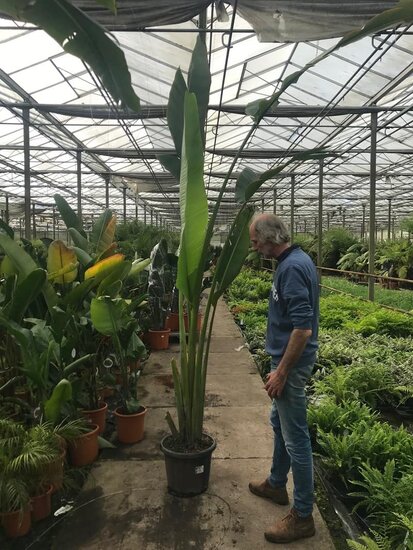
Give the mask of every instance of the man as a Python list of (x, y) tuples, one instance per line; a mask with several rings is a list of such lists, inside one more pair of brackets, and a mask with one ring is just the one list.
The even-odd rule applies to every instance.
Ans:
[(312, 514), (314, 497), (312, 451), (307, 423), (305, 386), (312, 372), (317, 350), (319, 303), (319, 290), (316, 269), (310, 257), (296, 245), (289, 246), (290, 237), (287, 228), (280, 218), (272, 214), (261, 214), (253, 219), (250, 228), (250, 237), (253, 248), (265, 256), (278, 259), (278, 266), (274, 276), (269, 299), (269, 311), (267, 327), (266, 351), (271, 357), (271, 371), (267, 378), (265, 389), (273, 402), (270, 420), (275, 435), (273, 461), (269, 477), (265, 481), (249, 484), (250, 491), (256, 495), (267, 498), (280, 505), (285, 505), (289, 503), (286, 487), (288, 472), (291, 466), (294, 484), (293, 506), (286, 517), (274, 523), (265, 533), (265, 539), (275, 543), (285, 543), (314, 535), (315, 529)]

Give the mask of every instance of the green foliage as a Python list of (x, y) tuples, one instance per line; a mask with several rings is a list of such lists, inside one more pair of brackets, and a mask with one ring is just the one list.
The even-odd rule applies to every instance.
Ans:
[(118, 244), (118, 250), (124, 254), (129, 259), (134, 259), (136, 254), (140, 257), (149, 257), (150, 253), (153, 248), (161, 239), (165, 239), (171, 251), (176, 251), (179, 245), (179, 234), (169, 230), (151, 225), (147, 225), (142, 222), (132, 221), (125, 224), (119, 224), (116, 229), (115, 238)]
[(326, 397), (308, 406), (308, 423), (310, 427), (315, 428), (327, 433), (331, 433), (335, 435), (342, 435), (348, 431), (351, 431), (359, 422), (363, 422), (367, 425), (371, 425), (378, 420), (378, 414), (373, 411), (365, 404), (351, 398), (338, 402), (332, 397)]
[(402, 427), (396, 430), (386, 423), (377, 422), (371, 425), (367, 421), (362, 421), (353, 426), (353, 431), (338, 435), (318, 430), (317, 444), (324, 465), (331, 475), (339, 476), (346, 485), (349, 479), (355, 480), (360, 478), (360, 469), (363, 464), (368, 463), (375, 468), (383, 470), (387, 462), (393, 459), (398, 470), (402, 471), (413, 467), (413, 438), (406, 429)]
[(253, 302), (259, 300), (268, 299), (269, 294), (272, 282), (272, 274), (268, 272), (261, 272), (249, 269), (243, 269), (233, 282), (227, 292), (229, 301), (232, 302), (249, 301)]
[(361, 361), (352, 364), (351, 368), (343, 366), (337, 366), (322, 378), (314, 382), (315, 391), (319, 394), (325, 394), (334, 397), (338, 403), (345, 401), (353, 396), (374, 407), (381, 398), (394, 390), (395, 386), (391, 371), (388, 366), (383, 365), (374, 361), (370, 362)]
[(307, 233), (299, 233), (294, 235), (294, 243), (300, 246), (313, 260), (316, 264), (317, 258), (317, 236)]
[(336, 269), (339, 260), (352, 245), (356, 244), (357, 240), (349, 231), (343, 228), (333, 228), (323, 233), (322, 254), (322, 266)]
[(376, 258), (376, 266), (381, 274), (393, 277), (408, 278), (413, 275), (413, 244), (406, 239), (397, 239), (399, 240), (387, 241), (381, 241), (377, 243)]
[[(375, 287), (375, 303), (389, 306), (409, 311), (413, 310), (413, 292), (410, 290), (393, 290), (381, 288), (377, 285)], [(348, 280), (341, 277), (327, 277), (323, 276), (322, 280), (322, 284), (354, 296), (367, 299), (367, 286), (356, 284)], [(322, 289), (322, 296), (330, 296), (333, 292), (326, 289)]]
[(360, 469), (361, 479), (352, 482), (359, 489), (349, 494), (361, 499), (355, 508), (361, 507), (365, 510), (374, 530), (392, 540), (395, 545), (402, 543), (406, 535), (406, 527), (395, 520), (395, 516), (401, 516), (412, 517), (413, 513), (413, 468), (406, 472), (397, 469), (394, 459), (387, 461), (382, 471), (367, 464), (363, 464)]
[(363, 243), (355, 243), (348, 248), (345, 254), (341, 256), (337, 263), (338, 268), (345, 271), (364, 272), (368, 272), (368, 263), (369, 259), (367, 246)]
[(368, 314), (363, 318), (356, 321), (350, 320), (345, 323), (346, 327), (360, 333), (365, 336), (370, 335), (375, 333), (395, 337), (407, 337), (413, 335), (413, 316), (409, 316), (395, 311), (379, 309), (376, 312)]
[(344, 327), (346, 322), (361, 319), (368, 313), (377, 311), (378, 307), (374, 304), (370, 302), (364, 302), (355, 298), (353, 299), (346, 296), (333, 294), (320, 299), (320, 327), (327, 329), (339, 329)]

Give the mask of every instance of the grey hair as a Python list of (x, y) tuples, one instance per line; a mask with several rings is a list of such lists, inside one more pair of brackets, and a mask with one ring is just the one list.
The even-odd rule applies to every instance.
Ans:
[(252, 222), (257, 238), (261, 243), (269, 242), (276, 245), (290, 242), (290, 235), (286, 225), (282, 219), (274, 214), (264, 214), (260, 213), (254, 218)]

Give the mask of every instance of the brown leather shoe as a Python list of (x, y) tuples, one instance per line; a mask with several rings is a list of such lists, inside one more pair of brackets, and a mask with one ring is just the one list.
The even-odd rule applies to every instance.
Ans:
[(304, 538), (312, 537), (315, 533), (315, 527), (313, 517), (312, 515), (303, 518), (299, 516), (294, 508), (292, 508), (287, 516), (282, 519), (275, 522), (273, 526), (263, 533), (267, 541), (275, 543), (287, 543)]
[(282, 505), (286, 505), (289, 503), (289, 499), (287, 491), (285, 487), (277, 487), (275, 488), (270, 485), (267, 479), (263, 482), (249, 482), (249, 490), (254, 494), (261, 497), (266, 498), (271, 500), (277, 504)]

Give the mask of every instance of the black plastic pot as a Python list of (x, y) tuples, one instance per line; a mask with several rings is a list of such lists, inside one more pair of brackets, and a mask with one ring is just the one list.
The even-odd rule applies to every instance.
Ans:
[(203, 435), (212, 441), (208, 448), (195, 452), (178, 452), (168, 448), (168, 442), (172, 441), (169, 435), (162, 439), (160, 446), (165, 458), (168, 492), (173, 495), (181, 497), (189, 497), (198, 495), (207, 490), (209, 481), (212, 454), (216, 447), (216, 441), (210, 436)]

